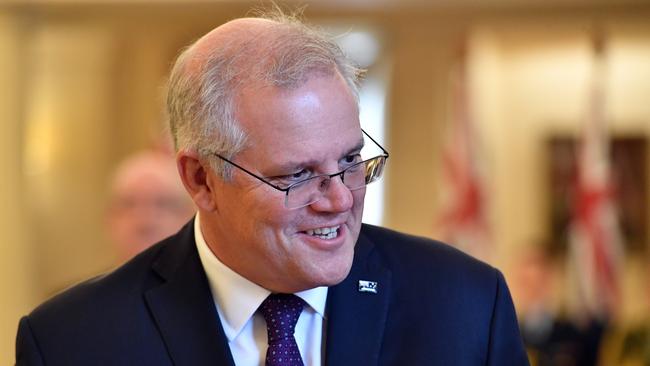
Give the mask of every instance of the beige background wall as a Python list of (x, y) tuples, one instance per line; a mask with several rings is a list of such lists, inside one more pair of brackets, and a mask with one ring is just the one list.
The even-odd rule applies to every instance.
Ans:
[[(116, 258), (104, 235), (103, 214), (108, 176), (119, 159), (159, 138), (163, 127), (161, 109), (164, 77), (175, 54), (184, 45), (225, 20), (246, 14), (247, 4), (173, 5), (162, 5), (0, 5), (0, 157), (1, 165), (0, 260), (0, 365), (13, 363), (13, 342), (18, 316), (67, 285), (111, 268)], [(368, 23), (382, 29), (393, 68), (388, 100), (388, 134), (385, 142), (391, 153), (387, 182), (385, 225), (419, 235), (435, 236), (433, 225), (440, 193), (439, 152), (448, 113), (447, 83), (456, 43), (465, 32), (470, 35), (471, 52), (470, 67), (478, 127), (483, 136), (483, 153), (491, 202), (490, 212), (499, 255), (494, 262), (508, 274), (512, 254), (520, 247), (548, 237), (549, 228), (544, 143), (550, 134), (577, 133), (586, 102), (589, 56), (589, 27), (596, 20), (605, 26), (611, 37), (611, 57), (615, 61), (607, 84), (613, 133), (650, 136), (650, 21), (650, 6), (639, 2), (624, 6), (606, 4), (545, 7), (539, 3), (531, 8), (497, 3), (496, 7), (477, 9), (466, 5), (437, 7), (429, 4), (402, 9), (336, 8), (313, 5), (306, 10), (309, 20), (328, 22), (336, 19), (346, 24)], [(631, 317), (642, 310), (639, 301), (627, 301), (627, 314)], [(631, 269), (639, 267), (639, 261), (632, 261)], [(627, 285), (629, 295), (638, 288)]]
[(13, 363), (12, 332), (8, 330), (16, 327), (19, 316), (39, 299), (33, 261), (35, 257), (33, 243), (26, 226), (26, 213), (23, 202), (23, 188), (24, 179), (21, 173), (22, 144), (19, 137), (22, 133), (22, 124), (15, 122), (21, 119), (20, 97), (22, 80), (21, 76), (23, 56), (20, 48), (21, 38), (20, 22), (5, 14), (0, 14), (0, 168), (2, 172), (0, 187), (0, 202), (3, 208), (0, 212), (0, 286), (0, 356), (0, 362), (7, 364)]

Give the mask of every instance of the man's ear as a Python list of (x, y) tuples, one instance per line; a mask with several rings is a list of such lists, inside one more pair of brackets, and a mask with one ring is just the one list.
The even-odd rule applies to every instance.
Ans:
[(179, 174), (182, 182), (194, 202), (200, 210), (208, 211), (212, 211), (217, 207), (212, 193), (213, 189), (208, 174), (210, 170), (209, 163), (200, 157), (195, 151), (186, 150), (182, 150), (177, 153), (176, 161)]

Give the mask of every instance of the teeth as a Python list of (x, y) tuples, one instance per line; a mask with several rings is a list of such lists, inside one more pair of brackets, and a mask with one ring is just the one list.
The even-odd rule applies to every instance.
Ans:
[(306, 234), (313, 236), (317, 236), (321, 238), (328, 239), (332, 239), (337, 237), (338, 235), (338, 230), (340, 227), (340, 225), (332, 227), (330, 227), (318, 228), (306, 230)]

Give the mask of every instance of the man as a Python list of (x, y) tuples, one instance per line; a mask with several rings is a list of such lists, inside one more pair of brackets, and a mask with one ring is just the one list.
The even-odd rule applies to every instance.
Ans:
[(122, 262), (131, 258), (153, 244), (173, 234), (195, 214), (195, 208), (187, 195), (179, 178), (173, 157), (162, 151), (146, 150), (134, 154), (123, 160), (116, 169), (112, 181), (110, 191), (110, 200), (107, 211), (106, 220), (108, 234)]
[(440, 243), (361, 224), (365, 185), (380, 177), (388, 153), (360, 130), (356, 92), (359, 73), (334, 44), (294, 20), (246, 19), (233, 20), (205, 35), (181, 55), (172, 72), (168, 104), (181, 179), (197, 207), (198, 215), (176, 235), (164, 240), (111, 274), (81, 285), (49, 301), (21, 320), (17, 343), (18, 364), (31, 365), (133, 364), (141, 365), (527, 365), (512, 303), (502, 275), (496, 270)]

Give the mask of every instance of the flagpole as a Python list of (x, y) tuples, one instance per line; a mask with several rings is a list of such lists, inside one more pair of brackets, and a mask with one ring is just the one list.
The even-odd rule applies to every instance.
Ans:
[(623, 253), (621, 236), (617, 221), (614, 191), (610, 175), (609, 152), (609, 139), (607, 131), (606, 104), (604, 79), (606, 75), (606, 51), (604, 34), (599, 29), (594, 33), (592, 41), (593, 55), (590, 92), (587, 112), (577, 153), (577, 171), (572, 202), (572, 216), (569, 232), (569, 265), (577, 286), (577, 302), (575, 312), (579, 317), (604, 321), (616, 316), (620, 299), (620, 272)]

